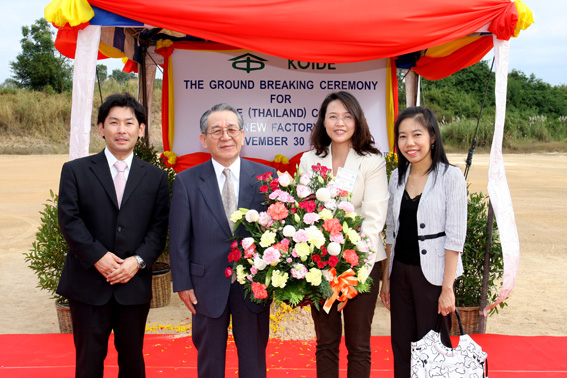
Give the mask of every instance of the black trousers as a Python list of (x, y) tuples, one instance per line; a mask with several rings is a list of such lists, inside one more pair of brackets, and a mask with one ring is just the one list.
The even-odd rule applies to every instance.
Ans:
[[(436, 286), (427, 281), (420, 266), (408, 265), (394, 260), (393, 267), (390, 278), (391, 328), (392, 349), (394, 356), (394, 378), (410, 378), (411, 342), (416, 341), (424, 337), (430, 330), (435, 329), (438, 319), (438, 300), (441, 293), (441, 286)], [(449, 335), (451, 324), (451, 315), (442, 317), (440, 328), (441, 340), (446, 346), (452, 347)]]
[(344, 324), (345, 342), (348, 353), (348, 378), (359, 378), (370, 377), (371, 365), (371, 348), (370, 339), (372, 322), (379, 292), (379, 285), (382, 272), (382, 262), (376, 262), (370, 275), (374, 283), (370, 292), (359, 294), (348, 302), (341, 312), (337, 311), (338, 300), (334, 303), (328, 314), (320, 307), (319, 311), (311, 304), (311, 312), (315, 327), (317, 343), (316, 351), (317, 373), (317, 378), (339, 378), (339, 348), (342, 336), (342, 325), (344, 316)]
[(114, 343), (118, 354), (119, 378), (145, 378), (145, 367), (142, 349), (146, 322), (150, 307), (150, 303), (139, 305), (120, 305), (113, 297), (107, 304), (100, 306), (95, 306), (72, 300), (69, 300), (73, 326), (73, 335), (76, 352), (76, 367), (75, 374), (76, 378), (103, 378), (104, 362), (107, 352), (110, 333), (114, 330)]
[(237, 349), (239, 367), (238, 371), (241, 378), (265, 378), (267, 373), (266, 358), (266, 349), (269, 339), (269, 306), (266, 306), (266, 310), (259, 313), (253, 313), (245, 303), (243, 286), (236, 282), (231, 285), (228, 302), (222, 315), (218, 318), (211, 318), (198, 313), (192, 316), (192, 328), (193, 342), (198, 352), (197, 365), (199, 378), (225, 378), (226, 360), (226, 350), (228, 334), (228, 328), (231, 321), (234, 339)]

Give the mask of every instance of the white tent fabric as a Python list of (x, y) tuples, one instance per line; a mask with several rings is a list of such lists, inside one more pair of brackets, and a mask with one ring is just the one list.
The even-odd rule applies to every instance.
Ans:
[(101, 30), (101, 26), (97, 25), (89, 25), (84, 29), (79, 31), (78, 35), (73, 76), (72, 105), (69, 156), (70, 160), (89, 155), (89, 149), (91, 125), (92, 107), (96, 74), (96, 68)]
[(495, 96), (496, 102), (495, 125), (494, 133), (489, 162), (488, 181), (487, 187), (499, 228), (500, 238), (504, 259), (504, 273), (503, 284), (498, 298), (496, 302), (485, 307), (484, 313), (485, 317), (489, 311), (505, 299), (509, 294), (514, 286), (519, 266), (520, 249), (519, 238), (516, 225), (511, 196), (506, 178), (502, 147), (506, 108), (507, 81), (509, 60), (510, 41), (499, 40), (494, 36), (495, 71), (496, 79)]

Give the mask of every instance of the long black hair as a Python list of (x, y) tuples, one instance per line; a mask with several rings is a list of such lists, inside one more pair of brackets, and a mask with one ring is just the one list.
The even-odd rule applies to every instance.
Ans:
[(435, 116), (430, 109), (421, 107), (410, 107), (403, 110), (399, 115), (394, 126), (395, 142), (398, 158), (398, 186), (403, 184), (410, 163), (400, 151), (398, 144), (399, 132), (400, 124), (407, 119), (413, 119), (424, 127), (433, 141), (431, 148), (431, 154), (432, 162), (426, 173), (434, 171), (438, 168), (439, 163), (444, 163), (446, 170), (450, 164), (447, 158), (442, 142), (440, 130)]
[(320, 108), (317, 120), (311, 134), (310, 141), (311, 146), (316, 150), (316, 155), (326, 157), (328, 153), (328, 147), (331, 143), (331, 139), (327, 133), (324, 124), (325, 119), (329, 103), (335, 100), (339, 100), (345, 107), (350, 114), (354, 117), (355, 123), (354, 133), (351, 138), (352, 148), (360, 155), (364, 155), (368, 153), (379, 153), (379, 151), (374, 145), (374, 139), (371, 133), (364, 113), (357, 99), (350, 93), (343, 91), (330, 93), (324, 100)]

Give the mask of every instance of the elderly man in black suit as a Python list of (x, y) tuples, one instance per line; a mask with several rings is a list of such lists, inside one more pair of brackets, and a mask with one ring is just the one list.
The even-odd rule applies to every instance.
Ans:
[(119, 377), (145, 378), (145, 368), (142, 350), (145, 327), (151, 299), (151, 266), (163, 250), (166, 240), (169, 205), (169, 192), (166, 172), (135, 157), (133, 151), (136, 140), (144, 134), (146, 114), (143, 107), (129, 94), (116, 94), (108, 97), (99, 109), (98, 118), (99, 133), (105, 139), (106, 147), (101, 153), (67, 162), (63, 167), (60, 182), (58, 208), (59, 224), (70, 247), (56, 293), (69, 299), (76, 352), (76, 377), (102, 377), (110, 332), (114, 331), (116, 348), (118, 353)]
[[(232, 316), (233, 333), (238, 352), (239, 376), (245, 378), (257, 378), (266, 377), (266, 359), (265, 352), (269, 335), (269, 305), (252, 304), (244, 295), (242, 285), (225, 276), (231, 244), (232, 228), (228, 218), (237, 207), (259, 210), (263, 209), (264, 194), (259, 191), (260, 185), (256, 177), (267, 172), (276, 173), (273, 168), (240, 158), (239, 153), (244, 142), (243, 119), (236, 109), (227, 104), (218, 104), (203, 114), (200, 124), (201, 132), (200, 139), (203, 147), (210, 151), (212, 159), (178, 174), (174, 183), (170, 224), (170, 251), (174, 289), (193, 315), (193, 341), (198, 351), (198, 374), (200, 378), (215, 378), (224, 377), (226, 348), (229, 322)], [(244, 228), (239, 228), (235, 234), (244, 235)]]

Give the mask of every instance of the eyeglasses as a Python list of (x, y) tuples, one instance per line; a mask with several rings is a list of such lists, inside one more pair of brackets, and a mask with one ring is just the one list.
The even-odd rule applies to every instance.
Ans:
[(226, 132), (230, 138), (238, 137), (241, 134), (242, 130), (237, 128), (233, 128), (223, 129), (218, 128), (206, 133), (211, 136), (212, 139), (220, 139), (225, 133)]
[(331, 122), (338, 123), (341, 118), (343, 122), (346, 123), (352, 122), (354, 121), (354, 117), (352, 115), (348, 114), (342, 117), (332, 114), (333, 115), (329, 115), (325, 118)]

